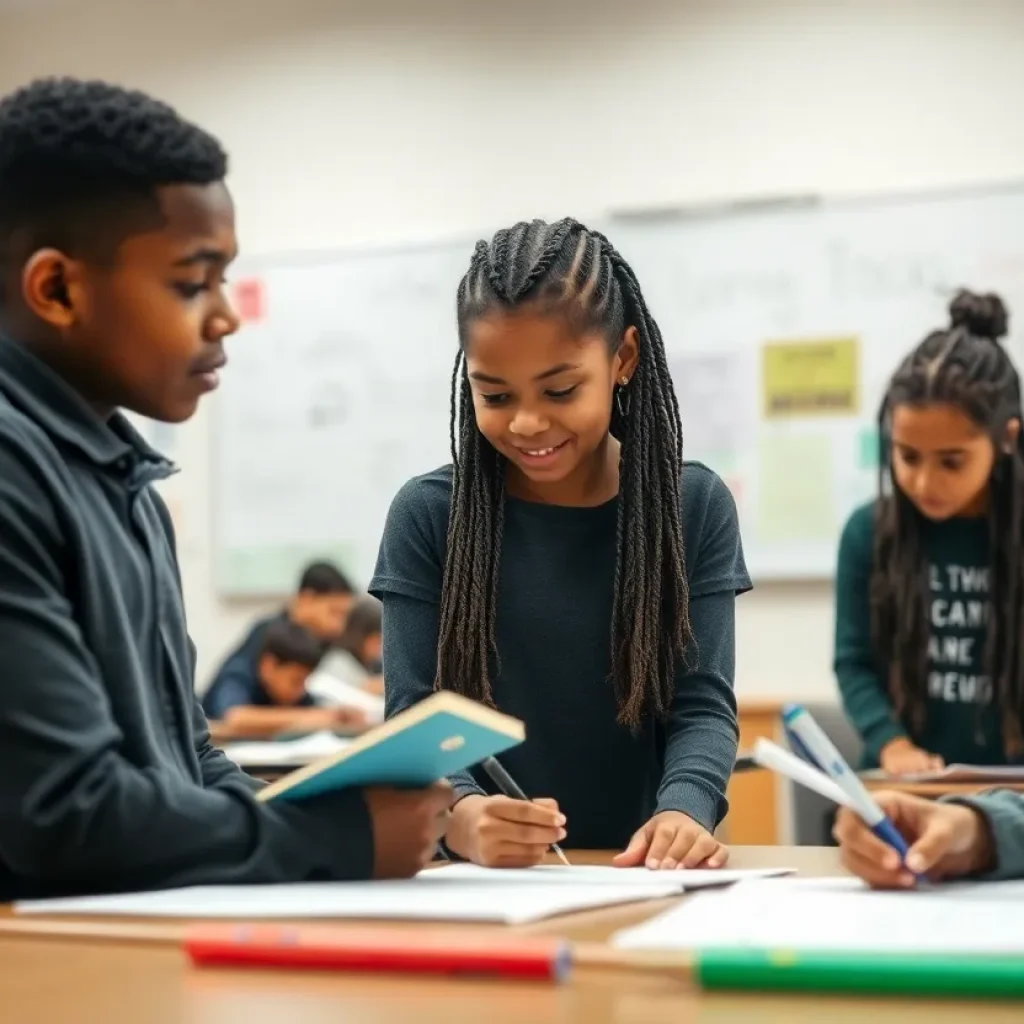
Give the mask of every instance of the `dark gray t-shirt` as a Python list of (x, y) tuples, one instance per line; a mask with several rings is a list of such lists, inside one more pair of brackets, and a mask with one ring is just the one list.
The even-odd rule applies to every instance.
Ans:
[[(638, 735), (616, 723), (617, 706), (610, 676), (610, 643), (614, 577), (617, 499), (593, 508), (554, 506), (506, 498), (496, 629), (501, 674), (491, 682), (498, 708), (525, 721), (527, 742), (501, 757), (507, 769), (529, 796), (554, 796), (567, 819), (568, 845), (577, 848), (619, 848), (656, 811), (679, 810), (711, 830), (726, 813), (725, 789), (738, 748), (734, 691), (734, 597), (751, 586), (744, 562), (733, 496), (716, 474), (699, 463), (687, 462), (682, 475), (682, 516), (694, 644), (677, 675), (676, 695), (668, 722), (648, 721)], [(440, 598), (452, 484), (451, 466), (410, 480), (397, 495), (390, 510), (370, 591), (384, 601), (384, 668), (388, 717), (431, 694), (435, 672)], [(451, 780), (459, 793), (494, 790), (484, 780), (465, 772)]]

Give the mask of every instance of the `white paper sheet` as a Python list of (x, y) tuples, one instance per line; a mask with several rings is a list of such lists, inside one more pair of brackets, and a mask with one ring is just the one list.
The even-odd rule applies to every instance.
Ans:
[(424, 871), (420, 877), (435, 882), (463, 882), (517, 885), (535, 885), (539, 883), (553, 883), (558, 885), (603, 884), (618, 886), (628, 885), (638, 887), (673, 885), (679, 891), (730, 885), (740, 881), (791, 874), (794, 869), (788, 868), (756, 869), (699, 869), (664, 871), (654, 871), (643, 868), (623, 868), (583, 865), (578, 866), (546, 865), (521, 869), (488, 868), (462, 863)]
[(610, 884), (605, 882), (556, 886), (545, 881), (534, 884), (481, 883), (439, 884), (417, 878), (409, 880), (362, 883), (311, 883), (265, 886), (239, 886), (197, 887), (146, 893), (19, 902), (15, 906), (15, 913), (225, 919), (308, 919), (317, 918), (434, 920), (517, 924), (538, 920), (563, 913), (675, 895), (680, 889), (670, 879), (660, 885)]
[(783, 880), (771, 883), (756, 881), (743, 883), (726, 890), (702, 893), (639, 926), (616, 934), (611, 942), (618, 947), (631, 949), (690, 950), (715, 946), (772, 949), (895, 952), (1024, 954), (1024, 886), (1017, 882), (937, 886), (906, 892), (875, 892), (852, 880), (792, 881)]
[(254, 765), (276, 765), (302, 767), (319, 758), (333, 754), (347, 746), (352, 741), (327, 731), (321, 731), (294, 740), (280, 741), (244, 741), (225, 744), (222, 750), (234, 763), (242, 767)]
[(984, 766), (955, 763), (937, 771), (916, 772), (893, 776), (879, 769), (862, 773), (862, 778), (874, 781), (887, 781), (907, 783), (997, 783), (1001, 782), (1024, 783), (1024, 765)]
[(341, 679), (326, 669), (321, 668), (311, 674), (307, 680), (306, 687), (307, 691), (320, 705), (332, 707), (344, 706), (358, 708), (365, 712), (368, 724), (379, 724), (384, 721), (385, 697), (367, 691), (349, 681)]

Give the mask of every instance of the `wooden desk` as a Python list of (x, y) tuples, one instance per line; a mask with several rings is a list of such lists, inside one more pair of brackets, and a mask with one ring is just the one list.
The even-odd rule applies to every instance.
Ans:
[[(868, 1018), (875, 1024), (960, 1024), (979, 1005), (756, 995), (704, 995), (673, 977), (609, 969), (580, 969), (569, 983), (559, 986), (415, 977), (301, 974), (267, 971), (192, 970), (174, 944), (62, 936), (53, 932), (70, 922), (20, 919), (0, 910), (0, 981), (4, 1024), (102, 1024), (121, 1019), (136, 1024), (390, 1024), (590, 1024), (796, 1024), (858, 1024)], [(604, 940), (617, 929), (644, 919), (672, 902), (661, 902), (567, 916), (531, 926), (524, 930), (582, 940)], [(829, 876), (841, 873), (834, 848), (738, 847), (731, 860), (735, 867), (790, 865), (807, 875)], [(1020, 1005), (984, 1006), (982, 1019), (993, 1024), (1020, 1024)], [(574, 862), (607, 862), (607, 855), (572, 854)]]
[[(724, 842), (739, 845), (772, 845), (780, 842), (780, 814), (777, 779), (773, 772), (765, 771), (754, 771), (733, 776), (728, 785), (727, 794), (730, 810), (718, 833)], [(742, 753), (750, 751), (759, 737), (779, 741), (781, 703), (777, 701), (762, 701), (742, 700), (738, 702), (739, 748)]]

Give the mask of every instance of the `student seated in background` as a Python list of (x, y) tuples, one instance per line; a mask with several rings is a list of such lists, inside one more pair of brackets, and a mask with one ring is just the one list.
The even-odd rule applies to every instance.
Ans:
[(382, 624), (382, 610), (380, 602), (368, 594), (353, 605), (342, 637), (329, 649), (308, 681), (307, 690), (319, 704), (326, 706), (361, 708), (370, 724), (383, 721), (384, 709), (383, 694), (384, 690), (381, 672)]
[(978, 795), (948, 798), (933, 801), (898, 793), (877, 793), (876, 800), (903, 835), (909, 846), (905, 867), (894, 850), (875, 836), (858, 815), (841, 808), (834, 831), (844, 865), (856, 875), (878, 888), (911, 888), (916, 884), (912, 871), (934, 880), (976, 876), (993, 879), (1024, 878), (1024, 795), (1005, 790), (995, 790)]
[(339, 639), (326, 654), (322, 666), (326, 672), (341, 680), (377, 693), (383, 693), (382, 676), (382, 604), (374, 597), (366, 594), (353, 605), (344, 631)]
[(171, 520), (153, 484), (173, 468), (135, 432), (118, 408), (165, 422), (183, 422), (218, 382), (226, 340), (239, 326), (224, 291), (224, 275), (236, 252), (233, 205), (225, 185), (226, 157), (216, 140), (152, 98), (95, 81), (40, 80), (0, 100), (0, 653), (0, 900), (100, 891), (208, 884), (302, 881), (412, 875), (432, 855), (447, 818), (450, 790), (345, 790), (290, 803), (259, 803), (255, 783), (212, 746), (194, 688), (194, 650), (187, 631)]
[(237, 648), (228, 655), (214, 676), (209, 688), (213, 689), (224, 678), (235, 680), (244, 679), (250, 690), (258, 686), (257, 667), (265, 632), (272, 622), (291, 622), (303, 628), (320, 642), (322, 654), (342, 633), (355, 596), (352, 584), (337, 566), (325, 561), (317, 561), (308, 565), (301, 574), (297, 590), (284, 609), (274, 615), (261, 619), (255, 623)]
[(267, 738), (283, 732), (352, 729), (365, 726), (367, 717), (360, 709), (352, 707), (318, 707), (314, 698), (306, 689), (307, 679), (322, 659), (322, 644), (302, 627), (290, 622), (278, 620), (270, 623), (264, 633), (255, 678), (246, 673), (223, 673), (203, 697), (203, 708), (209, 718), (222, 720), (228, 727), (233, 738)]
[(841, 535), (836, 582), (835, 669), (846, 713), (864, 740), (864, 765), (896, 774), (935, 770), (948, 763), (1003, 764), (1019, 761), (1023, 752), (1024, 661), (1019, 650), (1024, 629), (1024, 457), (1021, 438), (1021, 388), (1017, 371), (999, 340), (1007, 333), (1008, 314), (999, 298), (962, 292), (952, 301), (950, 327), (930, 333), (903, 361), (892, 378), (878, 418), (884, 450), (880, 498), (854, 512)]
[(387, 714), (391, 716), (439, 689), (452, 690), (524, 719), (528, 740), (501, 760), (533, 802), (489, 794), (470, 773), (459, 773), (447, 845), (454, 854), (490, 866), (537, 864), (553, 841), (584, 848), (619, 849), (616, 865), (667, 868), (723, 865), (729, 853), (713, 835), (727, 808), (726, 789), (735, 762), (738, 734), (733, 687), (736, 595), (749, 589), (734, 500), (720, 477), (702, 464), (683, 461), (680, 415), (660, 331), (631, 267), (604, 236), (569, 218), (555, 223), (520, 223), (478, 243), (457, 292), (458, 344), (451, 409), (454, 463), (412, 479), (398, 493), (389, 512), (371, 591), (383, 598)]

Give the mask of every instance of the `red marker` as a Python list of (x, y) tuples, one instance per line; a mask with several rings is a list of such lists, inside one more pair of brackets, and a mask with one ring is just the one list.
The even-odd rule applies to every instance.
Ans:
[(183, 948), (196, 966), (240, 966), (335, 971), (458, 974), (473, 974), (558, 982), (566, 978), (571, 962), (570, 944), (557, 939), (492, 935), (482, 932), (346, 926), (288, 925), (200, 925), (188, 930)]

